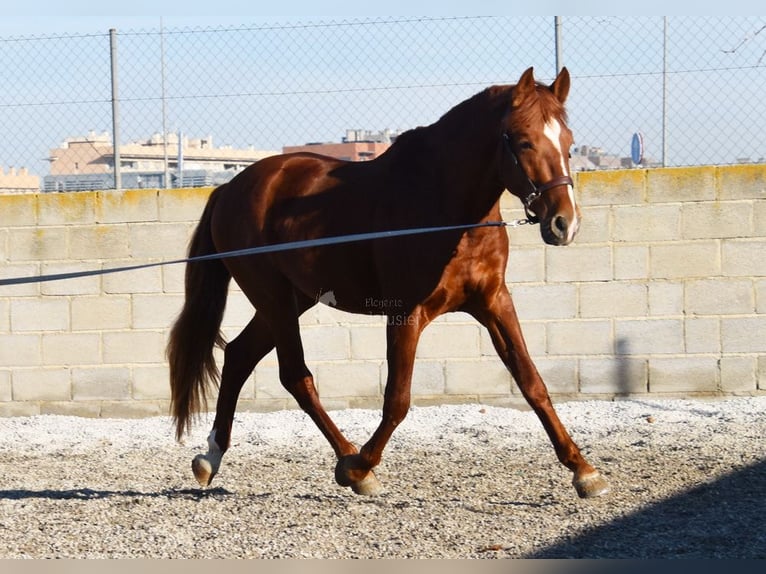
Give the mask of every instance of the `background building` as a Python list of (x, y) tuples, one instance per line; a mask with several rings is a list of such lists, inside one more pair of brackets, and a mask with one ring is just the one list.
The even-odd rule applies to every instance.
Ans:
[[(168, 134), (166, 138), (159, 134), (155, 134), (147, 140), (129, 143), (119, 147), (121, 182), (121, 187), (126, 189), (212, 186), (224, 183), (255, 161), (279, 153), (271, 150), (239, 149), (228, 146), (214, 147), (212, 137), (190, 139), (178, 134)], [(60, 147), (50, 150), (50, 175), (44, 176), (44, 191), (75, 191), (114, 188), (114, 153), (110, 134), (96, 134), (92, 132), (86, 136), (67, 138)]]
[(311, 152), (329, 156), (348, 161), (367, 161), (376, 158), (388, 149), (401, 132), (392, 132), (387, 129), (379, 132), (373, 132), (365, 130), (346, 130), (346, 135), (341, 142), (314, 142), (296, 146), (283, 146), (283, 153), (304, 152)]
[(0, 166), (0, 193), (10, 193), (35, 192), (40, 190), (40, 177), (30, 174), (26, 168), (22, 167), (17, 170), (15, 167), (10, 167), (9, 171), (6, 173), (2, 166)]

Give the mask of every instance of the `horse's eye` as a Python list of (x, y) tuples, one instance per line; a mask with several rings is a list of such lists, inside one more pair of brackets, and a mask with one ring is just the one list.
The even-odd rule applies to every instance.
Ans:
[(528, 141), (521, 141), (519, 144), (521, 150), (530, 150), (534, 149), (534, 147), (532, 143)]

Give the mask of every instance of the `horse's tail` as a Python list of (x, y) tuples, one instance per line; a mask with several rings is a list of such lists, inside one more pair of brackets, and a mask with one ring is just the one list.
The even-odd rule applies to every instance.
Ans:
[[(207, 395), (210, 386), (218, 386), (219, 373), (214, 356), (214, 346), (224, 347), (225, 343), (220, 330), (226, 303), (228, 288), (231, 277), (221, 260), (187, 262), (185, 272), (185, 300), (184, 305), (171, 330), (167, 347), (167, 356), (169, 364), (171, 395), (171, 413), (176, 426), (176, 437), (179, 441), (184, 433), (190, 431), (194, 415), (207, 406)], [(211, 228), (211, 216), (221, 186), (211, 194), (190, 243), (188, 255), (192, 257), (212, 254), (216, 252), (212, 239)]]

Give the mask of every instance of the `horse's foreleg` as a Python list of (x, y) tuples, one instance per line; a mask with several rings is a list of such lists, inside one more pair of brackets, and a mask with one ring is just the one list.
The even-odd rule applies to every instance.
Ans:
[(380, 489), (377, 480), (371, 481), (369, 477), (374, 477), (372, 469), (380, 463), (383, 451), (394, 430), (405, 418), (410, 405), (410, 395), (411, 381), (417, 344), (421, 330), (420, 326), (414, 315), (406, 315), (402, 321), (390, 321), (387, 331), (387, 355), (388, 371), (381, 422), (372, 436), (357, 454), (340, 458), (336, 467), (336, 480), (340, 485), (350, 486), (359, 494), (377, 494)]
[(557, 416), (545, 385), (528, 353), (511, 297), (508, 291), (503, 287), (495, 295), (485, 308), (474, 314), (488, 329), (495, 347), (498, 353), (511, 372), (527, 402), (537, 415), (550, 439), (560, 462), (574, 473), (573, 484), (580, 497), (594, 497), (606, 493), (610, 488), (599, 472), (587, 462)]
[(197, 480), (203, 486), (208, 486), (218, 471), (222, 458), (230, 443), (232, 423), (239, 394), (244, 383), (257, 364), (274, 346), (273, 338), (266, 323), (257, 314), (239, 335), (226, 345), (219, 393), (213, 427), (207, 439), (208, 445), (208, 453), (197, 455), (192, 462), (192, 469)]

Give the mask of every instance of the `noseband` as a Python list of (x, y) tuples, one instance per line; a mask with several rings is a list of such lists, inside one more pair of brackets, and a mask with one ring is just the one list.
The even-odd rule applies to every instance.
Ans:
[(507, 133), (503, 133), (504, 146), (510, 157), (513, 167), (519, 170), (523, 174), (527, 189), (525, 193), (519, 196), (524, 206), (525, 212), (527, 216), (527, 221), (531, 224), (539, 223), (539, 217), (531, 211), (531, 205), (547, 191), (555, 187), (563, 185), (570, 185), (574, 188), (574, 183), (571, 177), (566, 175), (553, 178), (547, 182), (539, 185), (535, 184), (522, 167), (517, 155), (511, 145), (511, 138)]

